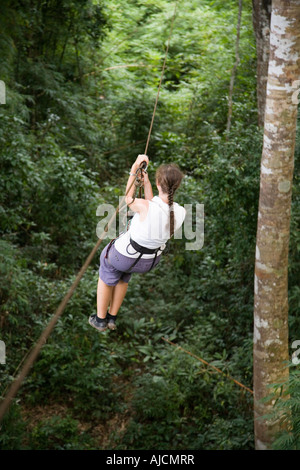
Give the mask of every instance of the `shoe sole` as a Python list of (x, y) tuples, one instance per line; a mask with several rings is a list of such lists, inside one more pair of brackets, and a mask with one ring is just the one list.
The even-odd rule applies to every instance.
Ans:
[(111, 330), (116, 330), (117, 328), (115, 324), (109, 323), (108, 323), (107, 327)]
[(96, 329), (101, 332), (105, 331), (107, 328), (108, 327), (101, 328), (103, 327), (97, 327), (94, 323), (93, 324), (89, 318), (89, 322), (90, 326), (94, 327)]

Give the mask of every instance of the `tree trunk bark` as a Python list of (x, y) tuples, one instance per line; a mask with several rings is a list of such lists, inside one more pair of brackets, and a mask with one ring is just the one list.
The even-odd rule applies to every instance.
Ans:
[(271, 20), (270, 47), (263, 148), (261, 166), (261, 175), (257, 235), (255, 274), (254, 327), (254, 396), (255, 442), (256, 449), (269, 449), (280, 426), (278, 417), (260, 419), (272, 410), (273, 402), (262, 403), (260, 400), (271, 393), (270, 385), (281, 382), (288, 378), (288, 369), (283, 362), (288, 361), (288, 260), (291, 202), (297, 114), (297, 100), (295, 100), (295, 87), (299, 87), (300, 71), (300, 0), (273, 0)]
[(258, 119), (258, 125), (263, 128), (266, 97), (266, 89), (268, 73), (269, 50), (270, 36), (270, 21), (272, 0), (252, 0), (253, 8), (253, 24), (256, 40), (257, 62), (257, 97)]

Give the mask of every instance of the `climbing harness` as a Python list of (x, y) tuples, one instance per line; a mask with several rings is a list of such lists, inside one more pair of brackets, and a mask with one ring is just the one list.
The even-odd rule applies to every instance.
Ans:
[[(138, 257), (135, 258), (133, 263), (128, 270), (124, 271), (124, 275), (132, 272), (132, 270), (137, 264), (140, 260), (144, 254), (154, 254), (151, 266), (147, 272), (150, 272), (153, 268), (158, 255), (159, 251), (163, 251), (163, 247), (159, 247), (154, 249), (150, 249), (145, 247), (141, 245), (136, 242), (130, 237), (130, 241), (126, 248), (126, 250), (129, 256), (130, 257), (139, 253)], [(107, 259), (108, 263), (110, 263), (109, 258), (109, 252), (111, 248), (116, 241), (119, 237), (118, 237), (112, 240), (111, 241), (107, 247), (105, 255), (106, 260)], [(135, 253), (130, 253), (129, 251), (129, 247), (132, 246), (135, 251)]]
[(130, 268), (126, 273), (130, 273), (132, 270), (136, 265), (141, 258), (142, 258), (143, 254), (152, 254), (156, 255), (153, 258), (152, 264), (148, 272), (151, 271), (155, 263), (157, 256), (158, 252), (161, 250), (161, 246), (155, 249), (150, 249), (142, 246), (130, 238), (130, 243), (127, 247), (126, 251), (129, 255), (130, 254), (128, 250), (129, 246), (131, 245), (134, 249), (139, 255), (135, 260), (131, 267)]

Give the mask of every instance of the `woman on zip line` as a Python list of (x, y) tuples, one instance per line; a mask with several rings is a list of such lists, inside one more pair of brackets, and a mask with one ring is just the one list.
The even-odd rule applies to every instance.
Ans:
[(116, 329), (116, 317), (126, 294), (128, 283), (131, 277), (131, 273), (146, 273), (155, 267), (159, 262), (166, 243), (181, 226), (184, 220), (186, 212), (184, 208), (173, 201), (175, 192), (181, 184), (183, 174), (176, 164), (163, 164), (156, 170), (156, 185), (158, 192), (158, 196), (153, 197), (152, 187), (146, 171), (141, 172), (145, 199), (134, 197), (135, 188), (133, 182), (138, 170), (143, 162), (149, 163), (148, 155), (139, 155), (131, 169), (126, 189), (126, 203), (135, 214), (127, 231), (121, 233), (119, 237), (105, 246), (100, 255), (100, 265), (97, 292), (97, 313), (90, 316), (89, 321), (90, 325), (100, 331), (104, 331), (108, 328), (112, 330)]

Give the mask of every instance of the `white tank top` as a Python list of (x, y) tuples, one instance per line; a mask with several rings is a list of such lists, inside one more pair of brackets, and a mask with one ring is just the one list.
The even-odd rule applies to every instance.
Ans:
[[(141, 222), (139, 213), (136, 213), (132, 219), (128, 230), (120, 235), (115, 242), (115, 247), (120, 254), (135, 258), (139, 256), (139, 252), (136, 252), (130, 244), (130, 238), (142, 246), (151, 249), (161, 248), (157, 255), (165, 248), (165, 244), (170, 237), (170, 219), (169, 206), (159, 196), (155, 196), (152, 200), (149, 200), (149, 208), (145, 219)], [(183, 207), (176, 203), (174, 203), (174, 216), (175, 220), (174, 227), (175, 232), (181, 227), (185, 217), (186, 211)], [(152, 258), (156, 254), (145, 254), (142, 258)]]

